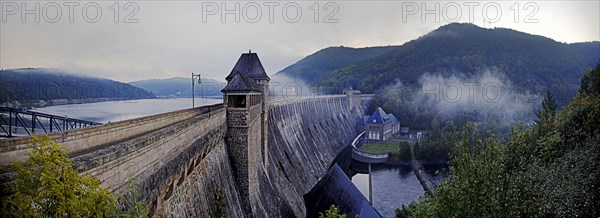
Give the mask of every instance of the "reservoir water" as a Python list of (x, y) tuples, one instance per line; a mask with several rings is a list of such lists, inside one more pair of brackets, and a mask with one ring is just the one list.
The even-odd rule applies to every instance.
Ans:
[[(80, 104), (73, 104), (45, 107), (34, 109), (37, 111), (62, 116), (103, 123), (114, 122), (146, 116), (192, 108), (192, 98), (170, 98), (168, 99), (149, 99), (133, 100), (111, 101)], [(203, 97), (195, 99), (195, 107), (222, 103), (222, 97), (212, 98)]]

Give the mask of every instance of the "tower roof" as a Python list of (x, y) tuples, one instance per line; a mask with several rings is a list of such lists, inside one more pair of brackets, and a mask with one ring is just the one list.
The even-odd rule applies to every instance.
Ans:
[(248, 92), (255, 91), (260, 92), (262, 91), (260, 87), (255, 81), (244, 74), (238, 72), (234, 72), (231, 79), (228, 83), (221, 91), (222, 92), (228, 92), (237, 91)]
[(249, 52), (250, 53), (243, 53), (230, 73), (226, 78), (227, 81), (230, 81), (234, 76), (236, 72), (242, 73), (252, 79), (258, 80), (262, 79), (266, 80), (270, 80), (265, 71), (261, 63), (257, 54)]

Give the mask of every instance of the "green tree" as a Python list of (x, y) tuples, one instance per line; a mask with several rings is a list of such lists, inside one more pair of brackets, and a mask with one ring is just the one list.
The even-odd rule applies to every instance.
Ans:
[(548, 133), (554, 128), (557, 105), (553, 94), (548, 89), (542, 102), (542, 106), (536, 113), (537, 118), (536, 121), (536, 128), (538, 137), (542, 137)]
[(399, 143), (399, 160), (404, 161), (411, 161), (411, 146), (412, 146), (409, 142), (405, 141), (403, 141)]
[[(589, 76), (589, 81), (582, 83), (580, 93), (565, 107), (555, 115), (551, 94), (548, 95), (539, 114), (548, 121), (552, 121), (552, 125), (542, 131), (543, 135), (538, 135), (538, 127), (523, 130), (514, 127), (512, 136), (505, 144), (501, 144), (492, 137), (482, 141), (468, 125), (463, 131), (462, 139), (454, 143), (450, 170), (452, 177), (439, 185), (435, 196), (424, 198), (415, 203), (397, 210), (397, 217), (600, 217), (600, 153), (600, 93), (593, 88), (600, 83), (600, 77)], [(600, 65), (591, 72), (600, 72)]]
[(596, 67), (596, 68), (592, 70), (585, 73), (581, 80), (581, 85), (579, 93), (583, 94), (592, 95), (599, 95), (600, 93), (600, 62), (599, 62)]
[(36, 145), (30, 145), (31, 151), (26, 153), (28, 160), (23, 164), (15, 161), (16, 173), (14, 182), (15, 194), (7, 198), (5, 206), (9, 216), (58, 217), (104, 217), (112, 215), (117, 209), (116, 202), (117, 196), (106, 189), (100, 187), (100, 180), (90, 175), (79, 175), (73, 168), (73, 164), (66, 154), (67, 149), (59, 144), (50, 140), (48, 136), (32, 137)]
[(345, 218), (348, 216), (342, 213), (335, 205), (331, 205), (329, 209), (324, 212), (326, 213), (319, 212), (319, 218)]
[(148, 206), (144, 202), (142, 194), (140, 191), (140, 186), (138, 182), (133, 178), (130, 175), (127, 182), (128, 193), (119, 200), (124, 200), (120, 204), (124, 205), (123, 206), (120, 211), (115, 214), (120, 217), (133, 217), (140, 218), (148, 216)]
[(434, 140), (438, 140), (441, 138), (442, 132), (440, 126), (440, 124), (437, 118), (438, 117), (434, 117), (431, 122), (431, 136)]

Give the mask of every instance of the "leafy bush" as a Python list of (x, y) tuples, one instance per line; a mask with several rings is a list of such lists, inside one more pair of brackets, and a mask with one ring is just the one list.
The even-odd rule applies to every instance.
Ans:
[(30, 145), (31, 151), (26, 153), (28, 160), (23, 164), (15, 161), (16, 173), (14, 184), (16, 193), (8, 198), (4, 206), (9, 216), (57, 217), (103, 217), (113, 215), (117, 208), (116, 203), (117, 196), (106, 189), (100, 187), (101, 181), (90, 175), (79, 175), (73, 168), (73, 164), (66, 154), (67, 149), (50, 140), (48, 136), (33, 137), (36, 146)]
[(335, 205), (331, 205), (329, 209), (324, 212), (326, 213), (319, 212), (319, 218), (345, 218), (348, 216), (342, 213)]

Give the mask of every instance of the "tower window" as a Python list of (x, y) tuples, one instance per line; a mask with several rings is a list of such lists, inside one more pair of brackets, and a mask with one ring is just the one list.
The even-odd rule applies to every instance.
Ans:
[(241, 108), (245, 108), (246, 106), (246, 96), (244, 95), (232, 95), (228, 96), (228, 107)]

